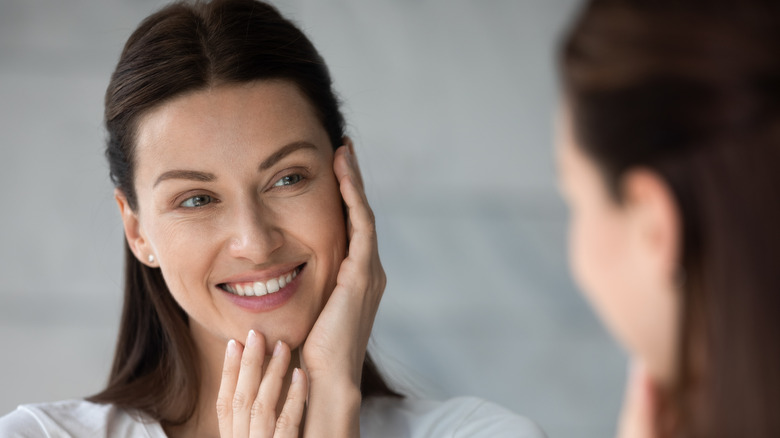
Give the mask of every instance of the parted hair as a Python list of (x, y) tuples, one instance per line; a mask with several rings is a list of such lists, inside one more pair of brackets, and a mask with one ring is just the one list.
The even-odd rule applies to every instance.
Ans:
[[(345, 124), (326, 64), (310, 41), (293, 23), (281, 16), (273, 6), (255, 0), (218, 0), (209, 2), (180, 2), (169, 5), (146, 18), (131, 35), (125, 45), (107, 89), (105, 100), (106, 150), (112, 183), (126, 196), (129, 207), (136, 211), (138, 206), (134, 187), (135, 139), (139, 118), (154, 108), (178, 96), (217, 85), (271, 79), (283, 79), (295, 84), (310, 102), (327, 133), (334, 149), (343, 143)], [(138, 410), (167, 425), (182, 424), (193, 416), (199, 396), (200, 378), (196, 347), (190, 335), (187, 315), (172, 297), (159, 269), (148, 267), (137, 260), (125, 240), (124, 303), (115, 355), (107, 387), (89, 400)], [(366, 355), (360, 389), (364, 398), (375, 395), (398, 396), (384, 381), (370, 357)]]
[(682, 305), (676, 378), (671, 388), (664, 389), (656, 422), (660, 436), (697, 438), (780, 437), (780, 209), (780, 2), (753, 0), (591, 0), (584, 6), (563, 42), (559, 63), (566, 100), (571, 109), (575, 137), (582, 150), (596, 163), (616, 202), (622, 200), (621, 179), (631, 168), (648, 168), (660, 175), (672, 191), (682, 222), (680, 297)]

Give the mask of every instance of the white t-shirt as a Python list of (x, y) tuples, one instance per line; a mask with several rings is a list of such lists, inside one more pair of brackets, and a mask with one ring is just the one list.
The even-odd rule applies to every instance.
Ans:
[[(509, 437), (526, 438), (544, 438), (544, 434), (534, 423), (495, 404), (473, 397), (454, 398), (443, 402), (375, 397), (365, 401), (361, 409), (361, 436), (368, 438), (432, 438), (480, 437), (491, 438)], [(82, 400), (68, 400), (59, 402), (23, 405), (0, 419), (0, 437), (9, 438), (121, 437), (166, 438), (164, 431), (158, 422), (110, 405), (96, 404)]]

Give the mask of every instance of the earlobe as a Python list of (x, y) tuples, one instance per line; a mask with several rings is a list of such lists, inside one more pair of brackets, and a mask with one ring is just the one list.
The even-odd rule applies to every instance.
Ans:
[(624, 179), (624, 194), (632, 229), (632, 239), (642, 258), (654, 275), (667, 279), (673, 280), (679, 272), (681, 241), (681, 230), (679, 209), (673, 192), (664, 179), (654, 171), (647, 169), (637, 169), (628, 172)]
[(114, 193), (123, 223), (123, 228), (128, 245), (135, 256), (140, 262), (154, 268), (156, 262), (153, 256), (152, 252), (142, 228), (137, 214), (130, 206), (124, 193), (119, 189), (115, 189)]

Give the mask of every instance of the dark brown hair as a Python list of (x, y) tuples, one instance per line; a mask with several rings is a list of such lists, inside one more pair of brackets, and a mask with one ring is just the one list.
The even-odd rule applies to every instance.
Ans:
[(575, 136), (581, 148), (599, 167), (617, 203), (621, 201), (621, 179), (630, 168), (650, 168), (664, 179), (675, 196), (682, 223), (682, 246), (679, 263), (685, 278), (680, 290), (682, 307), (676, 382), (665, 391), (657, 425), (662, 437), (780, 437), (780, 212), (780, 3), (748, 0), (592, 0), (583, 9), (563, 43), (560, 62), (564, 91), (571, 110)]
[[(105, 119), (108, 135), (106, 152), (113, 184), (126, 195), (130, 209), (138, 209), (134, 186), (135, 134), (139, 118), (152, 109), (178, 96), (224, 83), (244, 83), (257, 80), (282, 79), (296, 84), (313, 106), (335, 149), (344, 141), (344, 122), (326, 65), (310, 41), (295, 25), (281, 16), (272, 6), (254, 0), (226, 0), (204, 3), (174, 3), (146, 18), (128, 39), (108, 87), (105, 100)], [(137, 260), (125, 242), (125, 289), (123, 311), (114, 361), (107, 388), (91, 397), (91, 401), (137, 409), (168, 425), (183, 424), (194, 414), (199, 395), (200, 379), (196, 348), (189, 332), (187, 315), (171, 296), (159, 269), (151, 269)], [(367, 354), (362, 373), (361, 391), (364, 398), (373, 395), (398, 396), (384, 381)]]

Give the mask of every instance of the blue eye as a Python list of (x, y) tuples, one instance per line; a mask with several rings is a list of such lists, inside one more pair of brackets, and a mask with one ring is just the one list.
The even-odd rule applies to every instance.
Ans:
[(292, 185), (296, 184), (304, 178), (299, 174), (292, 174), (283, 177), (279, 180), (272, 186), (279, 187)]
[(190, 208), (195, 208), (205, 206), (213, 201), (212, 197), (207, 195), (198, 195), (187, 199), (180, 204), (181, 207)]

